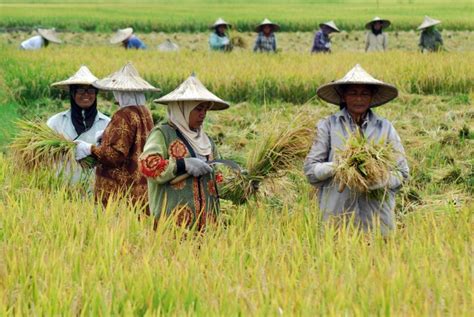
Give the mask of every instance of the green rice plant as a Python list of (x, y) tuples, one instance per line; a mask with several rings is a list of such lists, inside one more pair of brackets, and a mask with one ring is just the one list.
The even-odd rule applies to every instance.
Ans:
[[(58, 163), (64, 161), (68, 162), (72, 164), (76, 164), (75, 155), (75, 143), (67, 139), (50, 128), (43, 122), (37, 122), (25, 120), (19, 120), (17, 123), (18, 132), (10, 145), (10, 149), (19, 160), (19, 164), (26, 167), (35, 169), (42, 167), (53, 167)], [(92, 168), (95, 164), (95, 159), (90, 156), (77, 163), (86, 168)]]
[(378, 183), (387, 181), (390, 176), (390, 172), (396, 168), (396, 161), (395, 152), (392, 146), (383, 138), (377, 141), (367, 139), (359, 129), (354, 130), (356, 131), (350, 132), (343, 149), (336, 149), (335, 156), (336, 173), (335, 171), (334, 181), (339, 184), (339, 190), (342, 191), (346, 186), (352, 190), (363, 193), (368, 192), (370, 187)]

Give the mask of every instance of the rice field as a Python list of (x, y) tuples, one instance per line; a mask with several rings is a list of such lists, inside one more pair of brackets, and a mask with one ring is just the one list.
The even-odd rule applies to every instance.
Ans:
[[(365, 316), (369, 315), (398, 316), (470, 316), (474, 308), (473, 300), (474, 124), (474, 51), (465, 46), (438, 54), (423, 55), (406, 46), (381, 54), (365, 54), (357, 50), (359, 31), (348, 32), (349, 42), (335, 39), (333, 55), (311, 55), (302, 49), (284, 50), (277, 55), (254, 54), (244, 49), (227, 54), (211, 53), (200, 43), (207, 40), (207, 33), (189, 34), (182, 28), (175, 35), (187, 45), (178, 53), (160, 53), (153, 49), (146, 51), (128, 51), (105, 44), (109, 33), (63, 33), (70, 44), (32, 52), (18, 51), (16, 41), (27, 33), (0, 34), (0, 236), (0, 316), (46, 315), (221, 316)], [(165, 108), (150, 101), (170, 91), (194, 71), (208, 88), (232, 103), (229, 110), (208, 114), (204, 128), (215, 141), (222, 156), (235, 161), (249, 170), (245, 184), (230, 183), (230, 200), (222, 200), (219, 222), (201, 234), (173, 225), (173, 219), (164, 219), (155, 231), (153, 219), (138, 217), (139, 210), (120, 199), (112, 201), (106, 208), (95, 205), (85, 184), (72, 185), (48, 167), (24, 168), (21, 156), (10, 148), (14, 138), (24, 141), (34, 136), (19, 133), (17, 119), (45, 122), (52, 114), (68, 109), (68, 100), (62, 91), (50, 88), (51, 83), (64, 79), (85, 63), (98, 78), (109, 74), (130, 60), (145, 78), (162, 89), (162, 93), (148, 95), (148, 103), (156, 123), (165, 119)], [(314, 190), (303, 175), (302, 166), (318, 121), (339, 109), (315, 97), (318, 85), (341, 77), (358, 62), (376, 77), (400, 88), (400, 96), (388, 105), (376, 108), (375, 112), (391, 121), (401, 137), (410, 167), (410, 179), (396, 197), (396, 232), (384, 239), (379, 232), (363, 233), (352, 227), (339, 227), (321, 221)], [(31, 3), (0, 3), (0, 23), (29, 24), (28, 11), (19, 11), (18, 7), (32, 8), (40, 4)], [(274, 1), (265, 5), (306, 11), (301, 17), (312, 17), (307, 10), (319, 4)], [(410, 14), (416, 15), (429, 1), (379, 1), (381, 7), (388, 5), (413, 8)], [(106, 32), (120, 19), (127, 2), (120, 0), (115, 13), (96, 26)], [(78, 15), (67, 24), (67, 15), (43, 16), (45, 22), (62, 20), (67, 29), (81, 28)], [(101, 111), (111, 115), (116, 109), (109, 94), (100, 94), (98, 104)], [(49, 1), (49, 6), (111, 6), (106, 1), (83, 4)], [(434, 1), (431, 8), (458, 8), (471, 2)], [(203, 21), (217, 9), (236, 8), (208, 0), (210, 11), (197, 16)], [(284, 42), (301, 35), (300, 46), (313, 33), (281, 33)], [(153, 46), (171, 34), (150, 33), (143, 35)], [(443, 35), (453, 32), (451, 47), (472, 33), (444, 30)], [(145, 1), (136, 9), (173, 7), (177, 5)], [(256, 178), (262, 181), (257, 194), (245, 186)], [(197, 7), (197, 2), (186, 0), (186, 5), (179, 15)], [(163, 15), (156, 18), (173, 29), (178, 27)], [(289, 160), (281, 161), (274, 153), (286, 150)], [(93, 13), (83, 23), (93, 23), (100, 13)], [(463, 13), (458, 15), (457, 29), (463, 29)], [(36, 17), (42, 16), (48, 7), (42, 3)], [(96, 35), (100, 41), (91, 46), (84, 46)], [(249, 11), (244, 0), (234, 4)], [(138, 14), (136, 20), (145, 23), (152, 23)], [(288, 24), (295, 17), (287, 11)], [(360, 6), (350, 0), (355, 11)]]

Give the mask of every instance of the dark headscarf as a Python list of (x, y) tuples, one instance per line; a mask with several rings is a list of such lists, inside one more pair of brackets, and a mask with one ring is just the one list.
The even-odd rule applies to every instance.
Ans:
[[(74, 96), (79, 86), (75, 85), (71, 85), (70, 88), (71, 117), (73, 125), (78, 135), (80, 135), (89, 130), (93, 125), (98, 112), (97, 107), (97, 95), (93, 104), (88, 109), (84, 109), (77, 105), (74, 99)], [(89, 87), (92, 88), (92, 86)]]

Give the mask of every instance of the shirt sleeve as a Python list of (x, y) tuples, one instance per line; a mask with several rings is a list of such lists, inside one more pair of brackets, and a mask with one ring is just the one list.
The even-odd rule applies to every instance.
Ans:
[(253, 51), (256, 52), (259, 50), (260, 46), (260, 35), (257, 35), (257, 38), (256, 38), (254, 46)]
[(370, 32), (368, 32), (366, 37), (366, 41), (365, 50), (367, 52), (369, 48), (370, 44)]
[(385, 32), (384, 34), (384, 37), (383, 46), (385, 52), (388, 48), (388, 36)]
[(133, 120), (131, 120), (122, 114), (117, 113), (112, 119), (104, 132), (101, 145), (99, 146), (92, 146), (92, 153), (101, 164), (111, 167), (117, 167), (124, 163), (124, 162), (129, 156), (131, 148), (134, 144), (136, 132), (136, 128), (132, 123)]
[(165, 139), (162, 131), (158, 129), (154, 129), (149, 136), (144, 147), (144, 150), (139, 159), (139, 168), (141, 172), (146, 178), (159, 184), (164, 184), (170, 181), (180, 174), (180, 170), (184, 173), (184, 160), (180, 159), (176, 160), (175, 158), (169, 156)]
[(316, 177), (315, 168), (321, 163), (328, 162), (330, 149), (330, 128), (329, 119), (322, 119), (317, 125), (317, 131), (311, 148), (309, 153), (306, 158), (304, 164), (304, 172), (308, 180), (312, 184), (316, 184), (321, 181)]
[(388, 136), (388, 141), (394, 149), (396, 153), (397, 167), (397, 171), (401, 173), (403, 180), (404, 181), (408, 180), (409, 176), (409, 168), (405, 153), (405, 151), (400, 138), (397, 132), (391, 123), (389, 123), (390, 125)]

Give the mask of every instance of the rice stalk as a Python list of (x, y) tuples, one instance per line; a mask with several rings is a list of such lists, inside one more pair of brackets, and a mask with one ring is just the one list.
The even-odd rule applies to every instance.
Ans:
[(50, 128), (43, 122), (39, 122), (24, 120), (19, 120), (16, 125), (19, 132), (11, 143), (10, 148), (19, 165), (28, 168), (34, 169), (42, 167), (53, 167), (62, 162), (66, 162), (72, 164), (78, 164), (85, 168), (91, 168), (95, 163), (93, 157), (88, 157), (78, 162), (75, 159), (75, 143), (67, 139)]
[(343, 149), (337, 149), (335, 155), (336, 172), (333, 180), (340, 185), (340, 192), (346, 186), (352, 190), (362, 193), (368, 192), (370, 187), (378, 183), (387, 181), (390, 176), (390, 172), (396, 168), (396, 163), (395, 152), (391, 144), (383, 138), (378, 141), (369, 140), (358, 130), (351, 132), (347, 140)]

